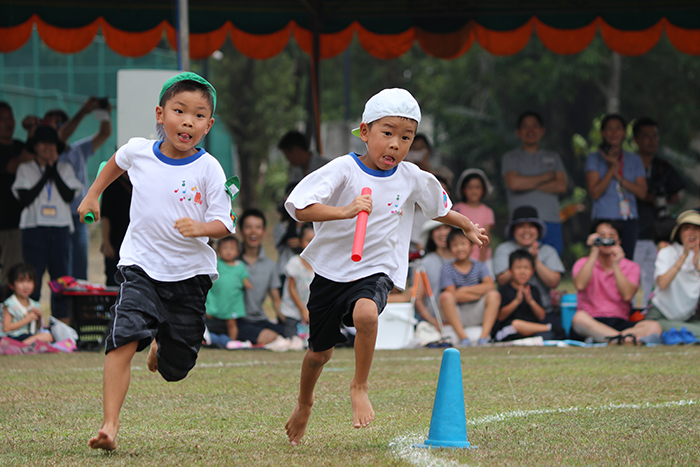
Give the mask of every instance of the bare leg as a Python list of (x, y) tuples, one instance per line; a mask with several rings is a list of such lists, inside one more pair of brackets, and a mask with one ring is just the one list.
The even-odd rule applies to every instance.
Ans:
[(332, 357), (333, 348), (320, 352), (313, 352), (308, 348), (303, 360), (300, 384), (300, 390), (297, 404), (290, 415), (285, 427), (290, 443), (294, 446), (298, 445), (305, 432), (314, 401), (314, 388), (326, 362)]
[(441, 309), (446, 322), (454, 329), (460, 341), (467, 338), (457, 310), (457, 301), (455, 295), (449, 292), (441, 292), (439, 299)]
[(482, 332), (480, 338), (489, 338), (493, 327), (496, 321), (499, 312), (501, 301), (501, 296), (499, 292), (495, 290), (487, 292), (485, 300), (485, 308), (482, 325)]
[(25, 344), (29, 345), (35, 342), (42, 342), (49, 343), (53, 342), (53, 338), (51, 334), (49, 333), (37, 333), (22, 341)]
[(226, 323), (227, 327), (227, 331), (228, 335), (231, 340), (237, 340), (238, 332), (237, 322), (236, 319), (228, 319)]
[(577, 334), (586, 337), (592, 337), (597, 342), (606, 342), (606, 337), (615, 336), (619, 335), (620, 332), (609, 326), (596, 320), (584, 311), (577, 311), (572, 320), (572, 327)]
[(265, 329), (260, 332), (257, 338), (256, 345), (266, 345), (274, 341), (277, 337), (281, 336), (279, 334), (269, 329)]
[(114, 450), (117, 446), (116, 438), (119, 427), (119, 414), (129, 386), (130, 378), (130, 364), (139, 343), (135, 341), (111, 351), (106, 355), (103, 377), (103, 424), (97, 435), (89, 440), (88, 445), (94, 449)]
[(368, 396), (368, 378), (371, 367), (376, 341), (378, 324), (378, 311), (375, 302), (369, 299), (363, 298), (357, 301), (353, 313), (353, 320), (357, 331), (354, 345), (356, 366), (355, 375), (351, 384), (351, 399), (353, 410), (353, 427), (358, 428), (368, 426), (374, 419), (375, 414)]
[(630, 334), (634, 335), (637, 339), (641, 338), (646, 337), (652, 334), (662, 334), (662, 329), (661, 325), (657, 322), (652, 320), (644, 320), (638, 322), (631, 328), (626, 329), (621, 333), (626, 334)]
[(150, 371), (155, 373), (158, 369), (158, 360), (157, 356), (158, 346), (156, 339), (153, 339), (149, 351), (147, 358), (147, 366)]
[(550, 327), (546, 324), (525, 321), (523, 320), (517, 319), (512, 321), (512, 325), (520, 335), (528, 337), (538, 333), (550, 331)]

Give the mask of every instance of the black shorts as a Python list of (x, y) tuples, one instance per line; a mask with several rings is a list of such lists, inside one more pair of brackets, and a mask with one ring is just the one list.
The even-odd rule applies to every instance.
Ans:
[(636, 323), (620, 318), (609, 318), (599, 317), (594, 319), (620, 332), (632, 327), (635, 326)]
[(374, 301), (380, 315), (386, 305), (388, 296), (394, 286), (392, 282), (386, 274), (379, 273), (371, 276), (346, 283), (335, 282), (318, 275), (315, 276), (310, 286), (310, 294), (307, 306), (310, 320), (309, 349), (315, 352), (321, 352), (332, 348), (337, 344), (347, 342), (346, 338), (341, 331), (342, 326), (354, 326), (352, 313), (356, 302), (361, 298), (366, 298)]
[(167, 381), (177, 381), (183, 379), (194, 366), (203, 337), (205, 326), (205, 300), (212, 283), (209, 275), (199, 275), (182, 281), (170, 282), (157, 281), (151, 278), (138, 266), (119, 267), (116, 277), (120, 287), (115, 304), (111, 308), (113, 317), (105, 341), (105, 353), (138, 340), (137, 352), (145, 349), (155, 337), (158, 344), (158, 370)]
[(278, 323), (274, 323), (268, 320), (259, 320), (255, 321), (242, 318), (237, 319), (238, 331), (238, 341), (249, 341), (253, 344), (257, 344), (257, 340), (261, 332), (266, 329), (269, 329), (282, 336), (284, 332), (284, 324)]

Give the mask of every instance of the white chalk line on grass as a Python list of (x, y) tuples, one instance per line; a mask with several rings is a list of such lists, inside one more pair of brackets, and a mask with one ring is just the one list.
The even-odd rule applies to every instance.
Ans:
[[(639, 409), (652, 409), (690, 406), (700, 404), (700, 400), (682, 400), (659, 403), (631, 404), (626, 403), (620, 404), (612, 403), (596, 407), (571, 407), (555, 409), (519, 410), (467, 420), (467, 425), (475, 426), (535, 415), (580, 412), (591, 412), (601, 410)], [(419, 434), (412, 434), (406, 436), (398, 437), (391, 441), (389, 446), (393, 455), (418, 467), (461, 467), (466, 465), (447, 459), (441, 459), (433, 454), (432, 449), (415, 448), (415, 444), (423, 442), (427, 436)]]

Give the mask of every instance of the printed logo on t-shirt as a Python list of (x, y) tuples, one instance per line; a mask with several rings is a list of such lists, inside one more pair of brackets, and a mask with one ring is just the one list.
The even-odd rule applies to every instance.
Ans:
[(388, 205), (391, 209), (390, 213), (392, 214), (396, 214), (400, 216), (403, 215), (403, 211), (401, 206), (399, 206), (400, 195), (396, 195), (396, 200), (388, 203)]
[(186, 201), (191, 202), (195, 202), (193, 203), (202, 205), (202, 195), (197, 186), (196, 185), (188, 188), (187, 185), (186, 180), (183, 180), (181, 186), (174, 190), (174, 193), (178, 196), (180, 201), (182, 202)]
[(445, 208), (449, 207), (448, 206), (448, 197), (445, 191), (442, 192), (443, 198), (443, 203)]

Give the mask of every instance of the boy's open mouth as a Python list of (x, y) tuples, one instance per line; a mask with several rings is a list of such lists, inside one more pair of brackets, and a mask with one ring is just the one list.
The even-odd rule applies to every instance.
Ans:
[(184, 142), (189, 142), (192, 138), (192, 136), (186, 133), (179, 133), (178, 136), (179, 139)]
[(382, 159), (386, 164), (391, 165), (395, 163), (395, 161), (394, 157), (388, 155), (384, 155)]

